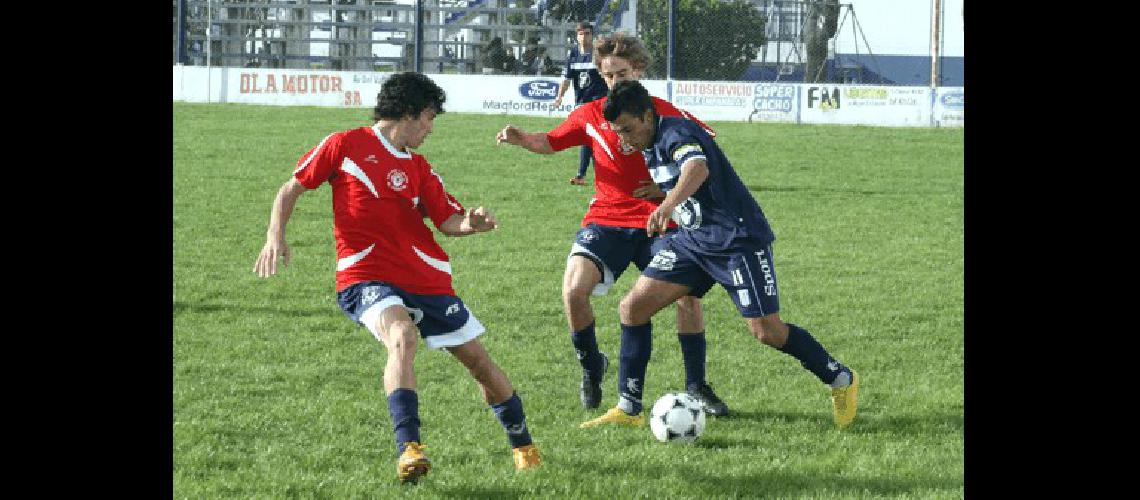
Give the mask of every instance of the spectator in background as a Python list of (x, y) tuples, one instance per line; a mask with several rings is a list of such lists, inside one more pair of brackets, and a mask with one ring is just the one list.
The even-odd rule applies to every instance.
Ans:
[[(553, 108), (558, 108), (568, 87), (572, 84), (574, 88), (575, 98), (575, 107), (605, 97), (608, 89), (593, 61), (593, 26), (587, 22), (580, 22), (576, 30), (577, 45), (570, 49), (561, 75), (563, 79), (559, 87), (556, 98), (553, 103)], [(579, 167), (576, 176), (570, 179), (570, 184), (582, 186), (588, 185), (584, 179), (592, 157), (592, 153), (589, 145), (583, 145), (580, 149)]]
[(525, 74), (538, 76), (542, 74), (544, 67), (545, 48), (539, 46), (540, 39), (536, 36), (531, 36), (527, 41), (526, 47), (522, 55), (522, 67)]
[(517, 61), (511, 54), (506, 51), (501, 37), (495, 36), (484, 48), (483, 59), (484, 69), (491, 68), (495, 74), (510, 73), (514, 73), (517, 65)]

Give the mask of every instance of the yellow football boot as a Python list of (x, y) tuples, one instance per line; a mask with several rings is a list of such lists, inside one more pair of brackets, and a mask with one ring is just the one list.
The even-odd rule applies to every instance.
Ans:
[(397, 468), (397, 473), (399, 480), (403, 483), (416, 483), (419, 478), (427, 474), (431, 467), (431, 461), (424, 455), (423, 449), (427, 447), (415, 441), (410, 441), (406, 443), (405, 450), (398, 459)]
[(513, 459), (517, 470), (529, 469), (538, 467), (542, 462), (539, 452), (536, 446), (533, 443), (531, 444), (512, 449)]
[(833, 405), (833, 414), (836, 425), (841, 428), (846, 427), (851, 424), (856, 415), (857, 405), (857, 394), (860, 380), (858, 374), (853, 370), (851, 370), (851, 383), (845, 387), (831, 389), (831, 397)]
[(592, 420), (582, 423), (579, 428), (589, 428), (604, 424), (612, 424), (634, 426), (640, 426), (644, 424), (644, 419), (642, 415), (629, 415), (619, 407), (614, 407), (601, 416)]

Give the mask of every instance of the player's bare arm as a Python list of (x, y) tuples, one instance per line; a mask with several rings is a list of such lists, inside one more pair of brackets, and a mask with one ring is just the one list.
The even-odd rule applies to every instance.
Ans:
[(464, 215), (455, 214), (444, 221), (439, 227), (440, 231), (447, 236), (454, 236), (456, 237), (494, 230), (498, 227), (498, 222), (494, 215), (488, 210), (481, 206), (469, 211)]
[(526, 133), (512, 125), (508, 125), (496, 135), (496, 145), (500, 144), (504, 142), (522, 147), (532, 152), (543, 154), (552, 154), (555, 152), (549, 142), (544, 132), (534, 133)]
[(570, 83), (570, 79), (563, 79), (560, 84), (556, 98), (552, 104), (552, 108), (558, 108), (561, 104), (564, 95)]
[(282, 265), (287, 266), (291, 257), (291, 251), (285, 241), (285, 230), (298, 198), (308, 189), (294, 178), (290, 178), (279, 190), (275, 198), (271, 212), (270, 220), (266, 235), (266, 242), (257, 259), (253, 271), (263, 278), (276, 274), (278, 257), (282, 259)]
[(658, 207), (650, 216), (647, 221), (647, 233), (651, 236), (665, 233), (669, 221), (674, 210), (679, 204), (693, 195), (708, 177), (709, 171), (705, 160), (700, 158), (694, 158), (685, 162), (681, 168), (682, 172), (674, 189), (669, 193)]
[(639, 198), (652, 200), (665, 198), (665, 194), (656, 183), (651, 180), (642, 180), (640, 182), (641, 186), (635, 189), (632, 193), (634, 197)]

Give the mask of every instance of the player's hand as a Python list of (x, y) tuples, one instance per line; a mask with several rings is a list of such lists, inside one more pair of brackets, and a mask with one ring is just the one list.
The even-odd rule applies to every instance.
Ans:
[(498, 224), (497, 220), (493, 214), (488, 210), (481, 206), (468, 212), (466, 216), (467, 226), (476, 232), (486, 232), (497, 228)]
[(575, 177), (570, 178), (570, 184), (580, 186), (586, 186), (587, 184), (583, 177), (579, 177), (575, 176)]
[(647, 220), (646, 231), (651, 238), (656, 234), (664, 235), (668, 228), (668, 224), (671, 219), (674, 207), (668, 206), (662, 204), (651, 214)]
[(523, 131), (512, 125), (506, 125), (496, 136), (496, 145), (500, 144), (504, 142), (515, 145), (521, 145), (523, 138)]
[(556, 109), (560, 107), (562, 99), (562, 97), (556, 97), (556, 98), (552, 104), (552, 108)]
[(291, 251), (287, 244), (282, 240), (274, 238), (267, 238), (266, 243), (260, 253), (254, 266), (253, 271), (261, 277), (266, 278), (277, 273), (277, 261), (279, 257), (282, 259), (282, 265), (287, 266), (291, 257)]
[(664, 198), (666, 195), (654, 181), (650, 180), (642, 180), (640, 182), (641, 186), (637, 188), (632, 192), (633, 196), (637, 198), (652, 199)]

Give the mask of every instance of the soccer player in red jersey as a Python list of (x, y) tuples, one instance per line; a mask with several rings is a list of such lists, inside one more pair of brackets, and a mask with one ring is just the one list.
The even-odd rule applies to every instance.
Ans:
[(432, 131), (434, 118), (442, 112), (446, 95), (430, 78), (416, 72), (393, 74), (382, 86), (374, 113), (375, 125), (330, 134), (300, 158), (291, 178), (279, 190), (273, 204), (265, 243), (253, 269), (261, 278), (276, 274), (278, 257), (286, 266), (291, 256), (284, 230), (299, 196), (327, 182), (332, 190), (334, 235), (337, 249), (336, 285), (339, 306), (350, 319), (368, 329), (388, 350), (383, 380), (398, 449), (397, 474), (402, 482), (415, 482), (430, 470), (431, 463), (424, 454), (419, 429), (417, 385), (413, 365), (419, 337), (431, 348), (445, 348), (468, 369), (506, 431), (517, 470), (537, 467), (542, 461), (527, 429), (522, 402), (508, 379), (477, 339), (485, 328), (456, 295), (452, 285), (451, 263), (423, 219), (428, 218), (446, 236), (464, 236), (493, 230), (499, 225), (493, 214), (482, 207), (467, 210), (445, 190), (442, 178), (421, 155), (412, 152)]
[[(580, 388), (582, 405), (595, 409), (601, 401), (601, 383), (609, 363), (607, 356), (599, 351), (595, 335), (595, 318), (590, 302), (590, 295), (604, 295), (631, 262), (643, 270), (656, 251), (660, 239), (647, 235), (644, 229), (649, 215), (654, 212), (664, 195), (652, 181), (641, 152), (626, 144), (611, 130), (603, 112), (605, 98), (582, 105), (574, 110), (564, 122), (550, 132), (527, 133), (509, 124), (496, 135), (497, 143), (510, 143), (536, 153), (549, 154), (571, 147), (588, 144), (592, 146), (595, 163), (595, 193), (567, 260), (562, 293), (573, 345), (584, 371)], [(728, 409), (705, 380), (706, 343), (699, 298), (688, 296), (678, 300), (678, 337), (683, 354), (686, 376), (686, 389), (704, 404), (705, 412), (714, 415), (727, 415)], [(649, 63), (649, 53), (638, 39), (619, 33), (598, 39), (594, 46), (594, 60), (609, 89), (619, 81), (638, 80)], [(606, 413), (605, 422), (639, 424), (641, 418), (633, 408), (640, 409), (643, 387), (635, 384), (619, 387), (620, 399), (628, 407), (622, 415)], [(684, 116), (707, 128), (704, 124), (664, 100), (653, 98), (656, 111), (662, 116)], [(622, 345), (645, 345), (644, 352), (621, 352), (623, 358), (649, 359), (648, 344), (622, 341)]]

